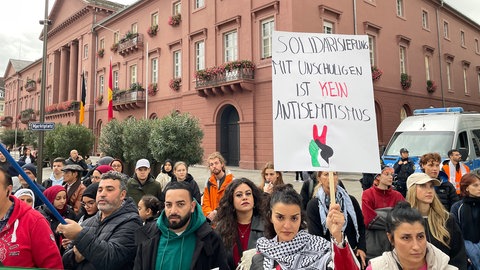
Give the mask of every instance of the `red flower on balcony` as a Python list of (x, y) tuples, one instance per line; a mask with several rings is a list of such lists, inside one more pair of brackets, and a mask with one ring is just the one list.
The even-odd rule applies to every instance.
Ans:
[(148, 29), (147, 31), (148, 35), (152, 37), (156, 35), (158, 30), (158, 25), (151, 25)]
[(181, 20), (181, 14), (175, 14), (177, 15), (170, 16), (168, 22), (169, 25), (174, 26), (178, 26), (180, 24)]
[(181, 83), (181, 78), (175, 78), (170, 80), (169, 87), (173, 90), (178, 91), (180, 89)]
[(429, 93), (433, 93), (436, 90), (437, 86), (433, 80), (427, 80), (427, 88), (426, 88)]
[(383, 71), (378, 68), (379, 67), (373, 66), (371, 68), (372, 79), (373, 81), (374, 82), (380, 79), (380, 78), (383, 74)]

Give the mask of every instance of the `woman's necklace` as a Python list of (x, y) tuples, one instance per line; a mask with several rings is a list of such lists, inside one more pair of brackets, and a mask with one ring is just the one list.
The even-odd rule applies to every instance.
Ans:
[(237, 226), (238, 230), (239, 233), (241, 238), (244, 238), (246, 233), (249, 231), (251, 224), (250, 222), (247, 227), (242, 231), (240, 228), (240, 226), (243, 224), (240, 224)]

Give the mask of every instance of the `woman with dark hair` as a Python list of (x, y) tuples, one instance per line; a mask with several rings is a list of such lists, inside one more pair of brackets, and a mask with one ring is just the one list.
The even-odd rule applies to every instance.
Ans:
[(161, 172), (158, 175), (155, 180), (161, 184), (162, 190), (163, 191), (165, 191), (166, 186), (171, 180), (174, 174), (173, 173), (173, 164), (172, 160), (168, 159), (166, 159), (161, 168)]
[(19, 161), (24, 162), (24, 164), (28, 164), (31, 163), (35, 164), (36, 157), (35, 159), (35, 157), (32, 153), (30, 148), (26, 148), (23, 155), (19, 158)]
[(467, 256), (474, 269), (480, 269), (480, 229), (479, 231), (480, 223), (480, 177), (474, 173), (470, 173), (463, 175), (460, 181), (460, 191), (463, 198), (462, 200), (452, 205), (451, 213), (461, 230), (464, 239)]
[(274, 166), (272, 162), (267, 162), (261, 172), (262, 179), (261, 180), (260, 189), (267, 193), (271, 194), (275, 185), (279, 185), (284, 184), (282, 173), (279, 171), (275, 171)]
[(137, 245), (141, 243), (140, 239), (144, 239), (154, 237), (157, 231), (156, 227), (157, 219), (160, 215), (164, 207), (158, 198), (152, 195), (145, 195), (138, 201), (138, 209), (139, 215), (143, 222), (143, 226), (138, 229), (135, 233), (135, 240)]
[(227, 187), (223, 197), (220, 202), (216, 219), (217, 224), (216, 229), (219, 233), (227, 250), (227, 260), (231, 269), (235, 269), (242, 257), (243, 252), (250, 249), (254, 249), (257, 243), (257, 239), (263, 236), (264, 228), (264, 212), (262, 198), (262, 192), (250, 179), (243, 178), (233, 180)]
[(124, 166), (123, 162), (119, 159), (118, 158), (114, 158), (109, 164), (113, 169), (115, 171), (122, 173), (124, 173)]
[(433, 245), (427, 242), (425, 228), (422, 215), (414, 208), (412, 208), (408, 202), (400, 201), (387, 216), (386, 220), (387, 230), (387, 235), (393, 247), (393, 251), (385, 252), (380, 256), (370, 260), (370, 264), (366, 270), (381, 270), (385, 269), (394, 270), (405, 269), (434, 270), (452, 270), (457, 268), (448, 264), (449, 262), (449, 257)]
[(350, 270), (359, 269), (359, 265), (355, 258), (351, 249), (343, 234), (342, 229), (345, 222), (344, 214), (341, 213), (339, 204), (331, 205), (326, 220), (326, 225), (331, 234), (333, 245), (327, 240), (321, 237), (309, 234), (306, 230), (306, 220), (304, 212), (302, 210), (302, 198), (294, 189), (291, 184), (275, 186), (270, 201), (270, 209), (267, 211), (265, 231), (265, 236), (257, 240), (257, 254), (253, 257), (252, 262), (251, 269), (280, 269), (284, 270), (297, 269), (326, 269), (333, 264), (334, 268), (338, 270)]
[(363, 219), (363, 215), (359, 204), (357, 200), (346, 192), (346, 190), (339, 185), (338, 173), (333, 171), (334, 181), (334, 187), (330, 187), (329, 178), (329, 172), (318, 171), (315, 174), (318, 183), (314, 190), (315, 197), (309, 201), (307, 206), (308, 230), (309, 234), (317, 235), (327, 239), (330, 239), (330, 233), (326, 226), (326, 217), (328, 213), (330, 205), (330, 189), (333, 188), (335, 192), (336, 201), (340, 206), (346, 221), (342, 229), (357, 257), (362, 264), (362, 268), (366, 268), (366, 255), (365, 226)]

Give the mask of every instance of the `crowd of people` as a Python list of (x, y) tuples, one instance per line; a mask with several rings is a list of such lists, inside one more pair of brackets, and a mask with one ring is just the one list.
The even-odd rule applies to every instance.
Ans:
[[(11, 170), (0, 152), (0, 262), (5, 266), (46, 268), (51, 269), (222, 269), (394, 269), (480, 269), (480, 233), (476, 227), (480, 222), (480, 177), (463, 168), (457, 151), (448, 152), (452, 160), (441, 164), (441, 157), (436, 153), (427, 153), (420, 158), (421, 173), (414, 173), (407, 149), (401, 148), (401, 157), (394, 167), (382, 166), (381, 172), (373, 176), (370, 186), (363, 191), (361, 203), (349, 193), (338, 178), (338, 172), (317, 171), (305, 174), (302, 190), (299, 194), (291, 184), (286, 184), (280, 171), (275, 170), (273, 163), (269, 162), (262, 168), (260, 186), (248, 178), (236, 177), (227, 169), (225, 160), (219, 152), (211, 153), (206, 162), (211, 173), (202, 191), (188, 169), (188, 164), (182, 161), (165, 160), (157, 177), (153, 175), (149, 159), (138, 159), (132, 176), (125, 175), (125, 165), (121, 159), (107, 157), (100, 159), (96, 166), (90, 167), (76, 150), (72, 150), (68, 158), (53, 159), (52, 174), (39, 185), (36, 180), (36, 167), (33, 162), (23, 164), (22, 169), (33, 183), (18, 175), (20, 187), (14, 191)], [(30, 183), (36, 185), (43, 195), (39, 197), (31, 190)], [(55, 211), (64, 219), (64, 223), (57, 219)]]

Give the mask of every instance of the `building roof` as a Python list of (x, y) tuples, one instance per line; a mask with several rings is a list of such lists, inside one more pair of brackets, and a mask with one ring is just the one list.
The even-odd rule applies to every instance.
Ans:
[(10, 59), (10, 64), (11, 62), (12, 67), (16, 72), (20, 71), (29, 65), (33, 63), (33, 61), (23, 60), (14, 59)]

